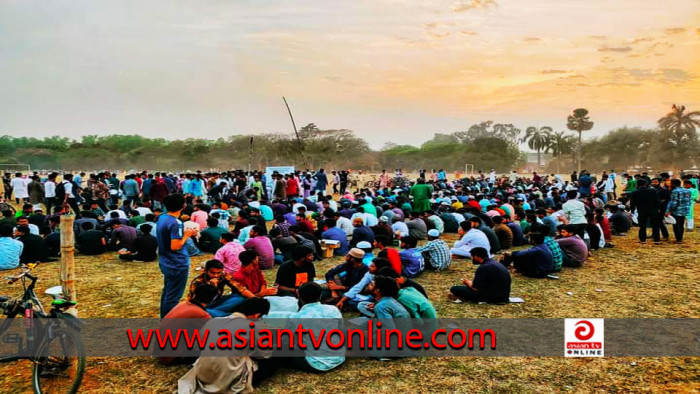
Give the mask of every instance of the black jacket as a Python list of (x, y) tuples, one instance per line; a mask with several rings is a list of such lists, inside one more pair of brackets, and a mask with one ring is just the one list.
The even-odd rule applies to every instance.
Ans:
[(661, 208), (661, 204), (656, 190), (648, 187), (644, 187), (634, 191), (630, 195), (630, 202), (632, 212), (636, 208), (639, 214), (645, 214), (649, 215), (658, 213)]

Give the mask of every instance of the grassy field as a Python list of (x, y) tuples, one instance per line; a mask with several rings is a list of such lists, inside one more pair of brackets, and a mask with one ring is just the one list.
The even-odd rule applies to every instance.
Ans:
[[(561, 318), (568, 317), (609, 318), (700, 318), (700, 292), (697, 285), (700, 273), (697, 261), (700, 250), (700, 236), (696, 233), (688, 233), (686, 244), (638, 245), (632, 233), (627, 237), (615, 238), (615, 248), (598, 251), (581, 269), (564, 269), (559, 280), (534, 280), (515, 275), (511, 295), (524, 298), (526, 303), (505, 305), (452, 304), (446, 297), (448, 289), (463, 277), (472, 278), (475, 268), (470, 261), (458, 260), (449, 270), (439, 273), (426, 272), (417, 279), (426, 289), (440, 317), (491, 318)], [(263, 392), (559, 392), (700, 391), (700, 361), (696, 358), (615, 358), (593, 359), (535, 358), (424, 358), (385, 362), (362, 359), (350, 359), (339, 369), (327, 374), (312, 374), (282, 370), (258, 389)], [(162, 278), (156, 263), (123, 263), (111, 254), (97, 257), (76, 256), (80, 317), (157, 317)], [(86, 392), (122, 393), (141, 392), (170, 392), (176, 389), (176, 380), (186, 372), (187, 367), (162, 367), (151, 358), (90, 358), (82, 389)], [(3, 392), (30, 392), (30, 364), (24, 361), (0, 365), (0, 382)], [(37, 285), (37, 294), (58, 283), (59, 263), (43, 264), (35, 271), (41, 278)], [(340, 261), (337, 257), (316, 264), (320, 274)], [(17, 294), (21, 288), (1, 282), (0, 294)], [(196, 267), (211, 256), (203, 256), (192, 260), (192, 276)], [(272, 281), (275, 272), (266, 272), (267, 280)]]

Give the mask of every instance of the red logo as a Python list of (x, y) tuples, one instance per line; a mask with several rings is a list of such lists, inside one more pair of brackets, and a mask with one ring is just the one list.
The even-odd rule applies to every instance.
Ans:
[[(593, 336), (595, 331), (594, 327), (592, 323), (586, 320), (581, 320), (575, 324), (577, 327), (574, 332), (576, 338), (582, 341), (589, 340)], [(582, 324), (584, 326), (578, 326)]]

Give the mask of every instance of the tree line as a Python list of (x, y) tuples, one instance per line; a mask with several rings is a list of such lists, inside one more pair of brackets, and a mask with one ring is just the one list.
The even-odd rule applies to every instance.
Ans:
[(405, 170), (431, 169), (462, 170), (466, 164), (473, 164), (476, 170), (505, 172), (523, 166), (527, 160), (527, 152), (520, 148), (524, 146), (537, 153), (538, 166), (542, 171), (561, 172), (583, 167), (594, 172), (612, 168), (622, 170), (632, 167), (651, 168), (655, 170), (686, 169), (695, 166), (700, 150), (696, 129), (700, 126), (700, 111), (688, 112), (684, 106), (673, 105), (672, 110), (658, 121), (658, 127), (653, 129), (623, 127), (611, 131), (602, 137), (582, 140), (582, 134), (594, 126), (586, 109), (575, 109), (567, 119), (567, 128), (579, 135), (554, 130), (550, 127), (528, 127), (523, 131), (512, 124), (487, 121), (472, 125), (467, 129), (446, 134), (438, 133), (420, 146), (388, 143), (379, 151), (372, 150), (366, 141), (347, 129), (322, 130), (312, 123), (300, 128), (299, 136), (282, 134), (236, 135), (215, 140), (200, 139), (170, 140), (133, 135), (83, 136), (79, 140), (56, 136), (44, 138), (1, 136), (0, 141), (0, 163), (26, 163), (37, 169), (78, 170), (125, 169), (148, 169), (180, 171), (198, 169), (260, 168), (277, 165), (294, 165), (298, 168), (346, 168), (372, 170), (401, 168)]

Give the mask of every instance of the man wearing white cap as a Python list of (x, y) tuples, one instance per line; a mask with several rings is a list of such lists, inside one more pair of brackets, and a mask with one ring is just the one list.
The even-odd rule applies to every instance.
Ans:
[[(357, 284), (364, 277), (369, 268), (362, 262), (365, 255), (364, 251), (358, 248), (352, 248), (347, 254), (344, 262), (329, 270), (325, 275), (328, 287), (331, 291), (331, 295), (334, 304), (338, 302), (342, 294)], [(346, 274), (341, 276), (341, 272)]]

